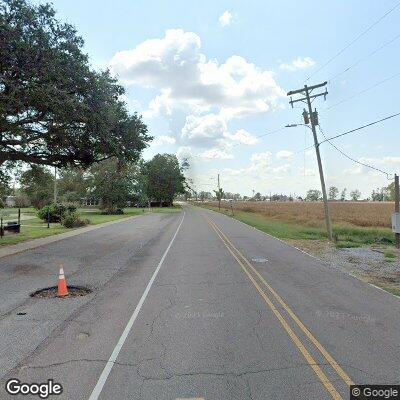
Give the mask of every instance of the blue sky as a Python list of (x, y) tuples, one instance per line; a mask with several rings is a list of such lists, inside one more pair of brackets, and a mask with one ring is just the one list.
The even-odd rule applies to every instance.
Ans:
[[(388, 10), (396, 5), (396, 1), (265, 1), (127, 1), (57, 0), (53, 2), (60, 18), (74, 24), (85, 41), (85, 49), (94, 68), (110, 68), (126, 88), (128, 107), (141, 113), (156, 141), (144, 154), (147, 158), (158, 152), (172, 152), (191, 157), (190, 175), (199, 191), (215, 189), (216, 174), (220, 173), (223, 190), (251, 194), (253, 189), (262, 193), (293, 193), (303, 195), (308, 188), (320, 188), (314, 151), (299, 152), (312, 143), (311, 131), (303, 127), (287, 129), (257, 140), (256, 136), (275, 130), (289, 123), (302, 123), (301, 108), (290, 108), (285, 92), (304, 86), (304, 80)], [(400, 111), (397, 99), (400, 75), (340, 105), (328, 110), (330, 106), (400, 72), (400, 38), (328, 84), (329, 94), (325, 103), (322, 98), (314, 102), (319, 111), (321, 126), (326, 134), (331, 136)], [(391, 173), (400, 172), (399, 117), (338, 140), (334, 143), (354, 158), (374, 165)], [(399, 34), (400, 7), (398, 7), (343, 53), (309, 80), (309, 84), (316, 84), (329, 79)], [(361, 190), (363, 197), (368, 197), (373, 189), (390, 183), (384, 175), (357, 165), (345, 158), (327, 143), (321, 146), (327, 185)]]

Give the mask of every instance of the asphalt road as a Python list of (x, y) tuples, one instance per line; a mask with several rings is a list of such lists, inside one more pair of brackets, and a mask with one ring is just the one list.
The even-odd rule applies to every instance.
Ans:
[[(40, 398), (31, 396), (11, 396), (5, 392), (5, 382), (12, 377), (28, 383), (52, 380), (63, 385), (63, 394), (50, 398), (75, 400), (172, 399), (349, 399), (349, 384), (400, 384), (399, 362), (400, 358), (400, 299), (328, 267), (323, 263), (279, 241), (228, 217), (207, 210), (185, 207), (182, 213), (149, 214), (18, 254), (0, 259), (0, 399)], [(89, 286), (93, 291), (89, 296), (72, 299), (33, 299), (28, 295), (35, 290), (56, 284), (60, 262), (64, 265), (68, 284)]]

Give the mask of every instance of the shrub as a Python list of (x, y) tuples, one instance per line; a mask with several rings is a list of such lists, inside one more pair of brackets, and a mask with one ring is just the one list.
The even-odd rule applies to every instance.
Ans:
[(61, 223), (64, 227), (69, 228), (75, 228), (84, 226), (88, 225), (90, 221), (87, 219), (81, 219), (80, 215), (78, 212), (74, 211), (66, 211), (63, 215), (61, 219)]
[(101, 211), (101, 214), (104, 215), (120, 215), (124, 214), (124, 212), (121, 208), (117, 208), (115, 209), (105, 209)]
[(76, 207), (72, 205), (54, 204), (47, 205), (41, 208), (38, 213), (38, 217), (46, 222), (49, 216), (50, 223), (61, 222), (63, 215), (67, 212), (74, 212), (76, 211)]

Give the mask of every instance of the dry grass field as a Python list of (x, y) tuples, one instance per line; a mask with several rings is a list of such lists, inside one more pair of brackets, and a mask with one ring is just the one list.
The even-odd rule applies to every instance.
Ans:
[[(281, 221), (292, 222), (312, 227), (324, 226), (324, 210), (322, 202), (233, 202), (234, 210), (238, 210), (246, 212), (251, 212), (263, 215), (271, 219)], [(349, 224), (362, 227), (391, 227), (391, 215), (394, 211), (394, 203), (390, 202), (332, 202), (330, 205), (332, 221), (336, 224)], [(221, 207), (230, 209), (230, 203), (226, 202), (222, 202)], [(218, 202), (213, 202), (211, 206), (218, 207)]]

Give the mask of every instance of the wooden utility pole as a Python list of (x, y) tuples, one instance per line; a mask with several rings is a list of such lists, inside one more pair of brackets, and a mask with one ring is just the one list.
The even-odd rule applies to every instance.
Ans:
[[(394, 195), (395, 205), (395, 212), (398, 213), (400, 212), (400, 203), (399, 182), (399, 177), (396, 173), (395, 176), (395, 191)], [(400, 249), (400, 233), (395, 233), (396, 245), (397, 248)]]
[(220, 212), (221, 198), (220, 182), (220, 176), (218, 173), (218, 206)]
[(54, 167), (54, 200), (53, 198), (54, 204), (57, 204), (57, 167)]
[(318, 115), (316, 109), (313, 113), (312, 109), (311, 100), (321, 96), (325, 98), (328, 93), (325, 88), (325, 92), (313, 95), (310, 95), (314, 89), (326, 86), (327, 82), (323, 82), (323, 83), (312, 86), (305, 85), (303, 89), (288, 92), (287, 95), (290, 96), (296, 94), (302, 94), (306, 97), (289, 101), (293, 108), (293, 103), (301, 101), (305, 102), (308, 107), (308, 113), (304, 109), (303, 115), (305, 124), (310, 123), (313, 136), (317, 159), (322, 191), (324, 204), (324, 209), (327, 233), (329, 241), (333, 241), (332, 229), (329, 206), (326, 189), (323, 170), (319, 148), (319, 144), (315, 126), (318, 125)]

